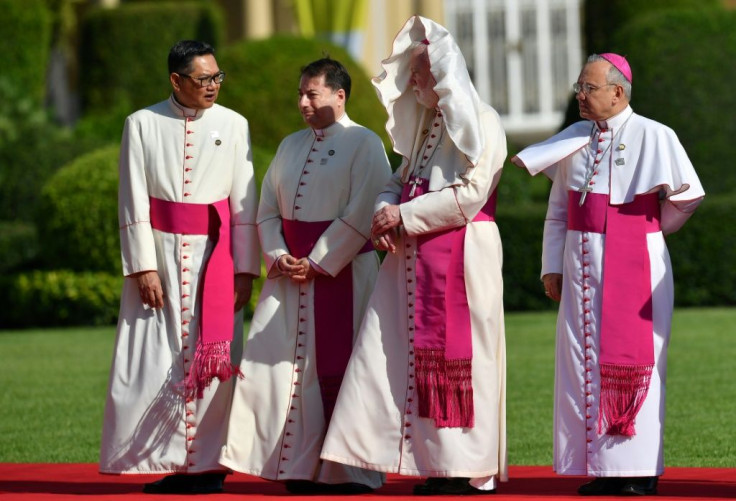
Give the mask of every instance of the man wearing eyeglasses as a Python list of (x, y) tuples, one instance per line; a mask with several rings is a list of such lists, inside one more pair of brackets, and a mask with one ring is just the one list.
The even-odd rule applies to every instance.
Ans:
[(557, 329), (554, 443), (554, 468), (558, 474), (597, 477), (577, 490), (582, 495), (652, 495), (657, 493), (657, 481), (664, 468), (663, 450), (666, 354), (670, 334), (674, 295), (671, 265), (664, 236), (680, 229), (705, 196), (696, 173), (675, 133), (670, 128), (634, 113), (631, 107), (632, 72), (627, 60), (618, 54), (590, 55), (574, 87), (582, 120), (547, 140), (524, 149), (511, 160), (534, 175), (541, 172), (553, 180), (545, 223), (541, 274), (546, 296), (560, 303)]
[(252, 281), (261, 271), (256, 221), (257, 197), (251, 158), (248, 123), (244, 117), (215, 103), (226, 73), (219, 69), (212, 46), (199, 41), (180, 41), (171, 48), (168, 59), (172, 95), (166, 100), (130, 115), (125, 122), (120, 155), (119, 216), (124, 285), (103, 427), (100, 466), (101, 473), (130, 474), (169, 473), (161, 480), (144, 485), (144, 493), (208, 493), (221, 491), (226, 469), (218, 464), (237, 368), (243, 341), (242, 308), (250, 297)]

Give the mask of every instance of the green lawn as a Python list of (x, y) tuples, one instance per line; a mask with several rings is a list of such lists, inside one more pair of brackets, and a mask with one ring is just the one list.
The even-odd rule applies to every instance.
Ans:
[[(114, 336), (114, 328), (76, 328), (0, 332), (0, 462), (97, 462), (106, 385)], [(680, 310), (676, 312), (669, 359), (665, 459), (668, 466), (736, 467), (736, 386), (733, 381), (736, 370), (735, 308)], [(555, 313), (507, 314), (506, 321), (508, 353), (508, 443), (510, 463), (518, 465), (544, 465), (552, 462), (552, 399)]]

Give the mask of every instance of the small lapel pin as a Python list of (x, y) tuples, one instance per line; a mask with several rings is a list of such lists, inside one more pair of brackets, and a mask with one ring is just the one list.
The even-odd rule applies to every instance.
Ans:
[(620, 151), (625, 149), (626, 148), (625, 144), (622, 143), (618, 145), (617, 150), (621, 150)]
[(219, 139), (218, 138), (215, 142), (215, 144), (219, 146), (220, 144), (221, 146), (221, 140)]

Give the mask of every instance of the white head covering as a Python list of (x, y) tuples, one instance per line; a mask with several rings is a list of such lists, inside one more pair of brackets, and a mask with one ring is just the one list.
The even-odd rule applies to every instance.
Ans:
[(438, 107), (443, 115), (448, 133), (454, 143), (473, 165), (477, 164), (484, 149), (484, 136), (481, 129), (480, 113), (490, 107), (481, 101), (471, 81), (463, 55), (453, 37), (445, 28), (431, 20), (415, 15), (407, 21), (394, 40), (392, 53), (390, 57), (382, 61), (383, 73), (371, 80), (382, 103), (389, 114), (386, 129), (393, 143), (395, 151), (406, 158), (410, 158), (418, 130), (425, 125), (421, 122), (424, 109), (417, 101), (409, 84), (410, 74), (409, 66), (411, 53), (410, 47), (416, 42), (428, 41), (428, 54), (430, 62), (430, 70), (437, 83), (434, 89), (439, 97)]

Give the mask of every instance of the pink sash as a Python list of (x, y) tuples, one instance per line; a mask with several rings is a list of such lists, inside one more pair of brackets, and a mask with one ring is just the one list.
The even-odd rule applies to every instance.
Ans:
[(635, 432), (635, 419), (646, 397), (654, 365), (652, 294), (650, 264), (646, 234), (660, 231), (660, 208), (658, 194), (638, 195), (631, 203), (620, 205), (608, 205), (608, 195), (589, 193), (583, 206), (579, 206), (580, 193), (570, 191), (568, 199), (568, 229), (606, 234), (604, 253), (600, 343), (601, 394), (599, 420), (599, 431), (605, 426), (608, 435), (634, 436)]
[[(414, 300), (415, 346), (415, 360), (419, 416), (433, 419), (436, 427), (474, 427), (474, 417), (472, 374), (472, 332), (465, 283), (464, 258), (465, 226), (417, 236), (416, 295)], [(495, 221), (496, 191), (472, 221)], [(420, 180), (415, 189), (414, 198), (426, 193), (424, 186), (427, 180)], [(401, 203), (409, 201), (412, 178), (404, 187)]]
[[(343, 377), (352, 351), (353, 341), (353, 295), (352, 266), (349, 262), (335, 277), (319, 274), (314, 279), (315, 342), (317, 358), (316, 365), (325, 418), (328, 423), (332, 414)], [(322, 234), (333, 222), (323, 221), (311, 222), (282, 219), (283, 234), (291, 255), (297, 258), (307, 257)], [(372, 246), (368, 240), (366, 244), (358, 253), (374, 251)]]
[(233, 338), (234, 322), (234, 267), (231, 251), (230, 221), (229, 200), (225, 199), (211, 204), (198, 204), (174, 202), (150, 197), (150, 215), (152, 228), (169, 233), (197, 235), (208, 235), (214, 246), (211, 254), (203, 270), (203, 284), (200, 290), (202, 304), (199, 336), (194, 358), (190, 371), (182, 384), (188, 396), (202, 398), (204, 389), (209, 386), (214, 378), (224, 382), (240, 372), (231, 362), (230, 345)]

